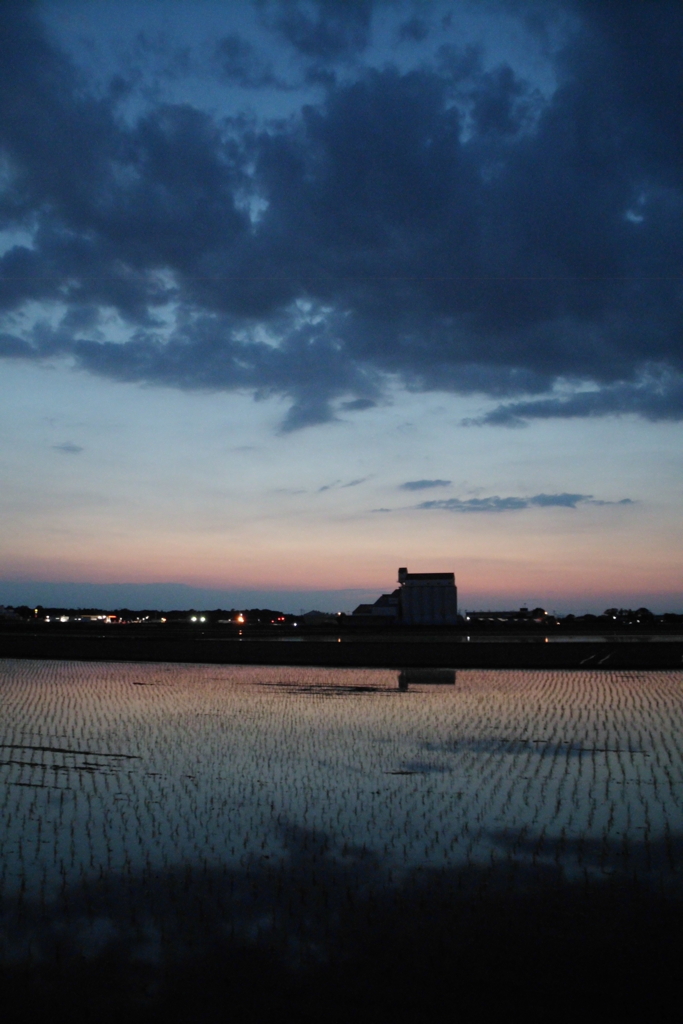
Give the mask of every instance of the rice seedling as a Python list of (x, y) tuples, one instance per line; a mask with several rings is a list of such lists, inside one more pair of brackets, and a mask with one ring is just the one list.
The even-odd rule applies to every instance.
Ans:
[[(125, 879), (131, 919), (150, 950), (165, 926), (152, 909), (140, 916), (140, 882), (164, 873), (175, 880), (165, 896), (168, 908), (192, 896), (216, 871), (233, 880), (225, 910), (231, 929), (271, 943), (273, 930), (295, 919), (299, 935), (312, 914), (334, 914), (338, 902), (356, 902), (375, 885), (397, 884), (413, 871), (486, 867), (492, 879), (502, 863), (507, 870), (552, 868), (570, 879), (627, 870), (656, 877), (664, 887), (678, 885), (683, 829), (683, 673), (461, 671), (452, 687), (411, 682), (400, 690), (396, 671), (6, 661), (0, 670), (0, 836), (0, 896), (8, 907), (48, 902), (82, 890), (85, 921), (95, 915), (93, 893), (110, 877)], [(246, 878), (244, 891), (235, 890), (234, 871)]]

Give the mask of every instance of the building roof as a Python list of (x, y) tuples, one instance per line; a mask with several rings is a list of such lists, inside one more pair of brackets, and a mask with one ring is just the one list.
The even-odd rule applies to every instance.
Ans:
[(413, 582), (445, 581), (454, 583), (455, 578), (454, 573), (450, 572), (422, 573), (409, 573), (406, 568), (399, 568), (398, 573), (398, 579), (400, 583)]

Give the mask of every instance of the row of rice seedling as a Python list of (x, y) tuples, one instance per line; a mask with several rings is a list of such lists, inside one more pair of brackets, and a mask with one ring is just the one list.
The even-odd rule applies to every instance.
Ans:
[(379, 879), (399, 880), (411, 871), (503, 863), (555, 868), (570, 876), (624, 871), (675, 883), (683, 825), (682, 673), (459, 671), (455, 686), (425, 685), (399, 690), (395, 671), (6, 661), (0, 674), (0, 897), (18, 913), (27, 901), (60, 899), (75, 891), (90, 894), (84, 906), (94, 906), (92, 893), (110, 877), (129, 878), (133, 895), (137, 878), (180, 870), (186, 889), (207, 872), (239, 872), (276, 886), (301, 858), (307, 866), (298, 891), (287, 892), (289, 914), (312, 898), (334, 902), (341, 877), (349, 900)]

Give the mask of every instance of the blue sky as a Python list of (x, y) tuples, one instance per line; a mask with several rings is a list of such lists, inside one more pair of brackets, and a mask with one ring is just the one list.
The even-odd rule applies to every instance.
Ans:
[(462, 607), (533, 603), (568, 611), (622, 604), (681, 609), (681, 269), (683, 262), (682, 74), (676, 43), (683, 18), (678, 4), (394, 2), (75, 2), (3, 4), (0, 64), (0, 473), (0, 601), (106, 602), (125, 593), (125, 603), (234, 603), (342, 609), (392, 586), (397, 568), (456, 571)]

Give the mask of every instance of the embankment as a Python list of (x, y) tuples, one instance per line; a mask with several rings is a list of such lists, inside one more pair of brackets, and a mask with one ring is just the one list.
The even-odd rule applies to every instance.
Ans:
[(358, 640), (326, 641), (315, 640), (289, 641), (108, 636), (61, 636), (32, 634), (6, 634), (0, 637), (0, 658), (18, 658), (101, 661), (146, 661), (159, 662), (397, 668), (417, 667), (555, 669), (683, 669), (683, 641), (635, 641), (631, 642), (583, 641), (562, 643), (535, 641), (528, 642), (512, 641), (376, 641)]

